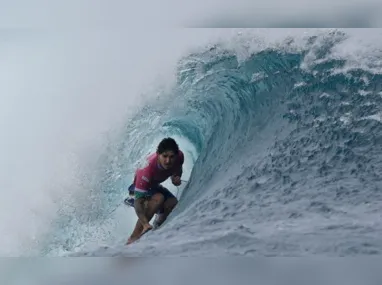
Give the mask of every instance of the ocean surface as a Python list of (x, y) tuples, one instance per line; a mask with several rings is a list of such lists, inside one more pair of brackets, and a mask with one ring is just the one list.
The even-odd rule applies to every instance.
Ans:
[[(122, 121), (100, 150), (85, 160), (89, 167), (79, 172), (77, 188), (88, 190), (54, 196), (54, 216), (49, 222), (49, 226), (22, 255), (54, 256), (216, 257), (225, 256), (317, 256), (334, 257), (382, 254), (382, 216), (381, 212), (382, 190), (382, 49), (381, 30), (331, 30), (295, 30), (288, 35), (281, 30), (259, 31), (251, 30), (235, 31), (181, 53), (173, 68), (174, 79), (166, 88), (156, 87), (148, 92), (147, 99)], [(168, 136), (174, 137), (185, 154), (184, 182), (178, 189), (169, 182), (164, 183), (179, 199), (179, 204), (162, 227), (145, 235), (141, 240), (129, 246), (124, 245), (136, 221), (134, 210), (122, 204), (136, 168), (156, 147), (160, 140)]]

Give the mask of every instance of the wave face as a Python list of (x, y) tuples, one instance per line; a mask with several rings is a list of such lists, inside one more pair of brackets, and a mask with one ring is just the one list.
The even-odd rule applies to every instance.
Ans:
[[(307, 36), (301, 45), (292, 37), (275, 46), (265, 46), (253, 39), (231, 45), (220, 43), (201, 51), (197, 51), (182, 58), (178, 65), (176, 86), (170, 91), (163, 91), (155, 102), (146, 105), (137, 116), (127, 122), (125, 130), (100, 161), (98, 187), (93, 195), (99, 203), (90, 211), (95, 214), (82, 222), (90, 233), (108, 244), (103, 247), (93, 245), (85, 250), (82, 245), (91, 239), (84, 233), (78, 235), (78, 222), (75, 226), (77, 237), (69, 238), (75, 227), (69, 227), (67, 220), (62, 220), (60, 239), (48, 243), (47, 249), (51, 250), (66, 241), (66, 252), (76, 256), (106, 256), (117, 255), (140, 256), (207, 256), (240, 255), (293, 256), (310, 255), (342, 256), (364, 254), (380, 254), (382, 247), (381, 237), (382, 231), (380, 211), (382, 167), (382, 89), (381, 62), (374, 60), (381, 53), (377, 50), (371, 55), (348, 56), (344, 47), (354, 45), (349, 35), (342, 32), (334, 31)], [(129, 233), (125, 231), (126, 210), (121, 206), (113, 214), (109, 214), (121, 201), (138, 161), (142, 160), (148, 152), (152, 151), (163, 136), (174, 136), (186, 154), (186, 179), (190, 180), (181, 190), (179, 205), (163, 226), (127, 248), (122, 245)]]

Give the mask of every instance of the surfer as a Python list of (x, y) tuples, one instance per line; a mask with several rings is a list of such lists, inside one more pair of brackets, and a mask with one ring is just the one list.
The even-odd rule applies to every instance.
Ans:
[(181, 185), (181, 178), (183, 171), (182, 167), (184, 162), (184, 155), (173, 138), (164, 138), (159, 144), (155, 153), (151, 154), (147, 159), (146, 167), (140, 168), (136, 171), (133, 184), (129, 188), (130, 195), (134, 195), (134, 200), (129, 199), (125, 199), (125, 203), (129, 204), (133, 203), (138, 219), (134, 229), (126, 244), (129, 244), (139, 239), (144, 234), (154, 227), (149, 223), (155, 213), (158, 213), (156, 221), (156, 226), (160, 226), (175, 207), (178, 202), (177, 198), (166, 188), (159, 184), (171, 177), (172, 183), (176, 186)]

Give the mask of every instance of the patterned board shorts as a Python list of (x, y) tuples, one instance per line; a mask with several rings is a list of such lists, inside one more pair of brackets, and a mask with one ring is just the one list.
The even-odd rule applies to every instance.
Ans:
[(145, 192), (140, 192), (134, 191), (135, 186), (133, 185), (135, 184), (131, 184), (129, 187), (129, 193), (132, 194), (134, 193), (134, 197), (135, 199), (144, 198), (149, 198), (152, 196), (157, 193), (160, 193), (164, 195), (164, 199), (165, 201), (170, 198), (175, 198), (175, 196), (166, 188), (161, 185), (159, 185), (155, 187), (149, 189), (149, 191)]
[[(148, 191), (144, 193), (134, 191), (135, 186), (133, 185), (135, 184), (131, 184), (128, 189), (129, 190), (129, 194), (135, 197), (129, 197), (124, 200), (124, 203), (129, 206), (134, 207), (134, 203), (135, 199), (144, 198), (149, 198), (158, 192), (164, 195), (164, 201), (165, 201), (170, 198), (175, 198), (175, 196), (166, 188), (160, 185), (154, 188), (152, 188)], [(158, 214), (162, 213), (163, 212), (163, 208), (161, 208), (158, 212)]]

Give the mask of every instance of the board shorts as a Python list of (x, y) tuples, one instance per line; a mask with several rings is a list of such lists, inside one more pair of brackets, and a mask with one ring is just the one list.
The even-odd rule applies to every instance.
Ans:
[[(175, 196), (166, 188), (161, 185), (156, 186), (151, 188), (146, 192), (145, 193), (139, 192), (134, 191), (135, 187), (135, 185), (133, 184), (131, 184), (128, 189), (130, 195), (134, 194), (134, 199), (144, 198), (148, 199), (157, 193), (161, 193), (164, 197), (164, 201), (168, 200), (170, 198), (175, 198)], [(161, 213), (163, 212), (163, 208), (158, 211)]]
[(161, 185), (156, 186), (151, 188), (146, 192), (145, 193), (139, 192), (134, 191), (136, 185), (132, 184), (128, 187), (129, 193), (131, 196), (133, 194), (135, 199), (144, 198), (149, 198), (152, 196), (157, 193), (161, 193), (164, 197), (164, 199), (165, 201), (170, 198), (175, 198), (175, 196), (166, 188)]

